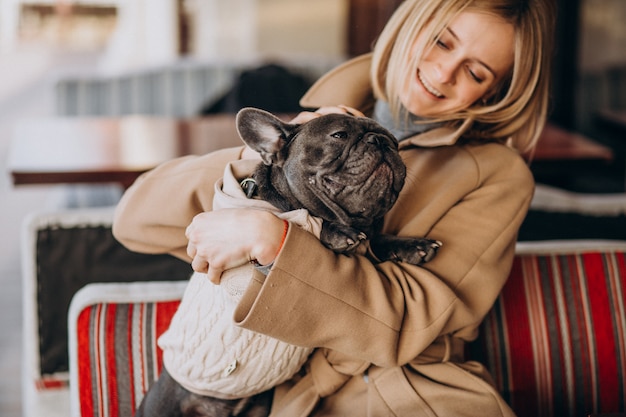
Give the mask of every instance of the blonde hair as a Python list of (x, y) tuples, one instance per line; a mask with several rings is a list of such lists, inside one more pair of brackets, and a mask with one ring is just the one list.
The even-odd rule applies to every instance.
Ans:
[[(372, 81), (375, 96), (389, 102), (393, 113), (398, 116), (401, 106), (399, 97), (407, 79), (414, 75), (425, 51), (431, 46), (453, 18), (463, 11), (483, 12), (498, 16), (513, 25), (515, 29), (514, 61), (512, 69), (482, 100), (463, 110), (451, 114), (441, 115), (437, 120), (446, 121), (459, 129), (467, 129), (463, 134), (464, 138), (471, 139), (504, 141), (521, 152), (526, 152), (534, 148), (546, 121), (549, 103), (549, 90), (555, 10), (551, 0), (406, 0), (395, 12), (383, 30), (374, 48), (372, 67)], [(421, 44), (414, 44), (421, 34)], [(407, 63), (408, 56), (414, 57)], [(398, 74), (392, 77), (387, 74)]]

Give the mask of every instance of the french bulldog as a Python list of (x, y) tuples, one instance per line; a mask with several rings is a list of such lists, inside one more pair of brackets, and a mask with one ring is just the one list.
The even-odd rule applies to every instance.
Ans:
[[(376, 262), (391, 260), (420, 265), (433, 259), (441, 246), (440, 242), (420, 237), (401, 237), (380, 234), (383, 217), (395, 203), (405, 182), (406, 168), (398, 152), (398, 143), (391, 133), (371, 119), (344, 114), (323, 115), (303, 124), (290, 124), (263, 110), (245, 107), (236, 116), (237, 129), (244, 143), (261, 155), (261, 161), (252, 174), (251, 181), (241, 181), (248, 198), (261, 198), (284, 212), (306, 208), (311, 215), (322, 219), (320, 239), (323, 244), (337, 253), (352, 254), (367, 240)], [(160, 378), (141, 404), (136, 416), (206, 416), (221, 417), (234, 416), (259, 417), (268, 415), (271, 404), (271, 391), (240, 399), (223, 399), (199, 395), (185, 390), (164, 369)]]
[(395, 260), (420, 265), (433, 259), (441, 245), (439, 241), (418, 237), (400, 237), (380, 234), (383, 217), (395, 203), (405, 181), (406, 168), (398, 152), (398, 142), (392, 134), (372, 119), (344, 114), (327, 114), (300, 125), (286, 123), (270, 113), (255, 108), (244, 108), (237, 115), (238, 132), (245, 143), (260, 154), (262, 161), (253, 175), (257, 188), (258, 196), (283, 211), (303, 208), (323, 220), (320, 239), (323, 244), (339, 253), (351, 253), (365, 240), (369, 239), (372, 251), (379, 261)]

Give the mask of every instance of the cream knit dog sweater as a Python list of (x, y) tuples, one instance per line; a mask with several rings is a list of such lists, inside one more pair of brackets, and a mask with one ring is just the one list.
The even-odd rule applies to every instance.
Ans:
[[(164, 366), (172, 377), (186, 389), (197, 394), (228, 399), (246, 397), (265, 391), (287, 380), (299, 370), (313, 350), (294, 346), (235, 325), (233, 321), (234, 309), (251, 279), (253, 266), (245, 265), (222, 273), (221, 285), (213, 285), (203, 273), (193, 273), (179, 307), (172, 320), (169, 329), (158, 339), (158, 344), (163, 350)], [(215, 184), (214, 210), (230, 207), (251, 207), (271, 211), (319, 237), (322, 221), (302, 209), (285, 213), (277, 212), (276, 208), (263, 200), (247, 198), (239, 185), (241, 180), (250, 176), (258, 160), (240, 160), (227, 165), (223, 178)]]

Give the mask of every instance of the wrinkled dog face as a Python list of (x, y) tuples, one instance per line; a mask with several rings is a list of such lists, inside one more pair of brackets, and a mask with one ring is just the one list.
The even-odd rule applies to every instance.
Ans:
[(342, 114), (332, 114), (319, 117), (300, 125), (287, 124), (269, 113), (256, 109), (243, 109), (238, 116), (238, 127), (241, 137), (247, 145), (260, 153), (265, 164), (280, 167), (289, 189), (295, 198), (313, 214), (328, 220), (351, 224), (361, 221), (365, 224), (383, 216), (395, 202), (404, 182), (406, 170), (398, 152), (398, 141), (385, 129), (371, 119)]
[[(340, 210), (347, 215), (353, 217), (376, 218), (386, 213), (396, 200), (404, 182), (405, 169), (397, 152), (398, 145), (396, 139), (371, 120), (347, 115), (334, 114), (321, 117), (303, 125), (301, 130), (293, 137), (289, 152), (290, 156), (284, 164), (283, 169), (294, 191), (307, 187), (310, 192), (318, 197), (321, 203), (335, 211)], [(298, 170), (302, 172), (302, 176), (297, 175)]]

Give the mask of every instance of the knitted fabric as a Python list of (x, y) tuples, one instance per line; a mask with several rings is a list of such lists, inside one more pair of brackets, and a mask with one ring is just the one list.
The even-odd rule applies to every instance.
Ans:
[[(163, 361), (165, 367), (173, 378), (186, 389), (197, 394), (229, 399), (253, 395), (271, 388), (290, 378), (299, 370), (313, 350), (294, 346), (264, 335), (236, 326), (233, 321), (233, 314), (237, 303), (243, 294), (252, 276), (253, 268), (250, 264), (223, 272), (220, 285), (213, 285), (203, 273), (193, 273), (178, 310), (174, 316), (168, 330), (159, 338), (158, 343), (163, 350)], [(251, 207), (271, 211), (319, 237), (322, 221), (309, 215), (307, 211), (302, 209), (284, 213), (277, 212), (276, 208), (265, 201), (247, 198), (239, 185), (240, 181), (250, 175), (258, 161), (242, 160), (231, 163), (226, 167), (224, 176), (215, 186), (214, 210), (230, 207)]]
[(388, 102), (380, 99), (376, 101), (372, 118), (386, 128), (400, 141), (435, 128), (439, 127), (443, 124), (430, 122), (425, 118), (410, 113), (405, 107), (401, 107), (400, 114), (397, 119), (393, 116)]

